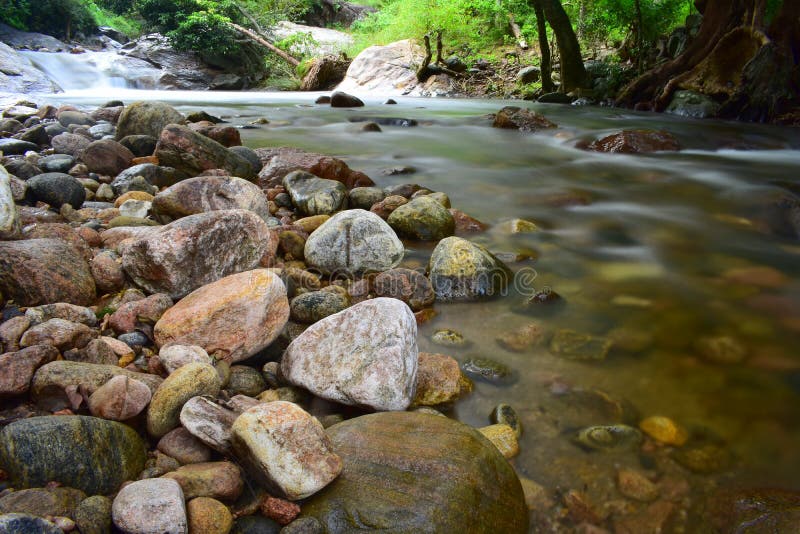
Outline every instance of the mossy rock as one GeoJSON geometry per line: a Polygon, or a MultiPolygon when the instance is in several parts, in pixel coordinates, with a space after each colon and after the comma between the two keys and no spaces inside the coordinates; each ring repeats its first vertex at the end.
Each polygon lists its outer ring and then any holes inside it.
{"type": "Polygon", "coordinates": [[[509,463],[492,444],[475,429],[449,418],[413,412],[385,412],[360,417],[337,424],[327,430],[336,451],[344,459],[344,468],[339,477],[303,505],[302,516],[316,518],[329,534],[359,531],[366,525],[373,529],[396,534],[429,532],[524,533],[528,530],[528,515],[520,482],[509,463]]]}
{"type": "Polygon", "coordinates": [[[54,480],[66,486],[79,489],[90,495],[113,493],[124,481],[134,479],[144,467],[146,456],[146,448],[142,439],[132,428],[117,422],[86,416],[45,416],[29,418],[11,423],[0,432],[0,465],[9,475],[11,485],[18,488],[41,487],[54,480]]]}

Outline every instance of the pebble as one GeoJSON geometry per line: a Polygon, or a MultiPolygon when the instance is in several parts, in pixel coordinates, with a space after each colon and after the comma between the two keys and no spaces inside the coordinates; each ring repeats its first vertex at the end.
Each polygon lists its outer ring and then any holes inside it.
{"type": "Polygon", "coordinates": [[[180,424],[200,441],[212,449],[223,454],[231,454],[231,428],[238,415],[237,413],[220,406],[207,397],[194,397],[185,403],[180,413],[180,424]]]}
{"type": "Polygon", "coordinates": [[[142,382],[125,376],[120,375],[112,378],[98,389],[89,397],[88,404],[90,411],[94,416],[117,421],[127,420],[141,413],[150,401],[152,396],[151,392],[148,386],[142,382]]]}
{"type": "Polygon", "coordinates": [[[233,517],[227,506],[215,499],[207,497],[199,497],[189,501],[186,506],[188,523],[188,529],[191,534],[228,534],[233,527],[233,517]]]}
{"type": "Polygon", "coordinates": [[[490,415],[491,422],[495,424],[504,424],[510,426],[514,431],[518,439],[522,434],[522,424],[515,410],[510,405],[502,403],[495,407],[490,415]]]}
{"type": "Polygon", "coordinates": [[[147,414],[147,429],[149,434],[159,438],[180,424],[179,416],[184,405],[188,400],[196,396],[207,395],[215,396],[219,393],[221,385],[219,375],[213,366],[203,363],[190,363],[181,367],[165,379],[153,395],[147,414]]]}
{"type": "Polygon", "coordinates": [[[487,357],[470,357],[461,366],[463,371],[469,376],[483,381],[500,385],[508,385],[515,382],[518,374],[509,367],[502,363],[487,357]]]}
{"type": "Polygon", "coordinates": [[[671,419],[663,416],[651,416],[642,420],[639,424],[639,428],[646,434],[657,441],[665,444],[679,447],[684,445],[688,439],[689,435],[687,431],[676,423],[671,419]]]}
{"type": "Polygon", "coordinates": [[[181,426],[167,433],[157,444],[157,449],[161,452],[175,459],[182,464],[191,464],[207,462],[211,459],[211,449],[201,441],[194,436],[186,429],[181,426]]]}
{"type": "Polygon", "coordinates": [[[286,525],[290,523],[300,514],[301,510],[300,506],[292,502],[267,495],[260,503],[260,511],[264,516],[274,520],[281,525],[286,525]]]}
{"type": "Polygon", "coordinates": [[[584,333],[566,329],[560,329],[555,332],[550,344],[550,349],[553,354],[570,360],[587,361],[601,361],[605,359],[612,346],[612,342],[606,338],[594,336],[584,333]]]}
{"type": "Polygon", "coordinates": [[[742,344],[739,340],[730,336],[719,336],[715,337],[705,337],[697,340],[695,347],[698,353],[708,362],[726,365],[731,365],[740,363],[744,361],[748,355],[747,347],[742,344]]]}
{"type": "Polygon", "coordinates": [[[434,354],[419,352],[417,376],[417,386],[413,406],[434,406],[455,401],[461,396],[472,391],[473,386],[470,380],[462,373],[457,361],[452,357],[441,354],[434,354]]]}
{"type": "Polygon", "coordinates": [[[214,361],[202,347],[195,345],[183,345],[175,344],[160,349],[158,356],[160,362],[168,374],[172,374],[176,370],[184,365],[195,362],[204,363],[213,365],[214,361]]]}
{"type": "Polygon", "coordinates": [[[112,516],[114,525],[126,534],[188,534],[188,529],[186,511],[183,494],[180,485],[174,480],[162,478],[153,478],[133,482],[122,488],[113,501],[112,508],[112,516]]]}
{"type": "Polygon", "coordinates": [[[435,331],[431,338],[432,342],[438,345],[447,347],[464,348],[472,344],[465,339],[461,333],[451,329],[442,329],[435,331]]]}
{"type": "Polygon", "coordinates": [[[523,352],[529,348],[537,345],[543,341],[545,333],[543,326],[539,323],[533,322],[511,331],[504,332],[495,338],[498,345],[507,350],[514,352],[523,352]]]}
{"type": "Polygon", "coordinates": [[[575,443],[584,448],[591,450],[618,451],[632,450],[638,448],[642,440],[642,434],[638,429],[625,425],[618,424],[616,425],[602,425],[589,427],[578,431],[574,438],[575,443]]]}
{"type": "Polygon", "coordinates": [[[657,486],[642,474],[636,471],[628,469],[620,469],[617,473],[617,486],[620,492],[626,497],[643,502],[651,502],[658,498],[659,494],[659,490],[657,486]]]}
{"type": "Polygon", "coordinates": [[[239,498],[244,488],[244,481],[238,466],[228,461],[196,463],[186,465],[166,474],[162,478],[173,479],[179,483],[186,500],[198,497],[210,497],[221,501],[232,502],[239,498]]]}
{"type": "Polygon", "coordinates": [[[112,521],[112,500],[105,496],[101,495],[96,495],[87,498],[81,502],[72,515],[78,529],[81,534],[106,534],[111,531],[112,521]]]}
{"type": "Polygon", "coordinates": [[[510,459],[516,456],[520,450],[516,432],[513,428],[506,424],[495,424],[478,429],[481,433],[495,445],[505,458],[510,459]]]}
{"type": "Polygon", "coordinates": [[[258,395],[267,388],[267,384],[259,371],[251,367],[240,365],[235,365],[230,367],[230,378],[225,389],[231,395],[244,395],[254,397],[258,395]]]}

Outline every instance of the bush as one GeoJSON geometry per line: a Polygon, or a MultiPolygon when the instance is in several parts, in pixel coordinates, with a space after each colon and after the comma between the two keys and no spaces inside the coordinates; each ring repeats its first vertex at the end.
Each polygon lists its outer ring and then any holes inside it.
{"type": "Polygon", "coordinates": [[[28,0],[0,0],[0,20],[13,27],[23,31],[28,29],[27,22],[30,12],[30,8],[28,0]]]}
{"type": "Polygon", "coordinates": [[[177,51],[187,51],[191,50],[198,51],[211,50],[219,54],[231,54],[239,51],[240,46],[236,41],[237,33],[228,24],[231,20],[222,15],[205,11],[199,11],[190,14],[175,30],[170,31],[166,34],[177,51]]]}
{"type": "Polygon", "coordinates": [[[29,31],[43,33],[64,39],[69,39],[77,33],[89,34],[95,31],[97,25],[87,5],[77,0],[37,0],[35,9],[31,9],[26,24],[29,31]]]}

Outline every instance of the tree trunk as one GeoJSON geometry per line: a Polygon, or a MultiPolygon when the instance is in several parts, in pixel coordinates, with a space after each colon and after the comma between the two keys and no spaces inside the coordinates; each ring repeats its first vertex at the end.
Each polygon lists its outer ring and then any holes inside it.
{"type": "Polygon", "coordinates": [[[541,72],[542,88],[545,93],[551,93],[554,89],[554,85],[552,81],[551,67],[551,54],[547,36],[546,20],[539,0],[532,0],[537,22],[537,29],[541,59],[541,72]]]}
{"type": "Polygon", "coordinates": [[[643,43],[644,43],[643,34],[643,19],[641,7],[641,0],[635,0],[636,24],[636,44],[637,66],[637,74],[642,75],[644,64],[644,52],[645,54],[643,43]]]}
{"type": "Polygon", "coordinates": [[[299,61],[262,37],[250,30],[234,23],[228,23],[232,28],[259,44],[266,47],[287,62],[296,67],[299,65],[299,61]]]}
{"type": "Polygon", "coordinates": [[[569,18],[559,0],[538,0],[549,23],[555,35],[560,55],[561,69],[561,91],[567,93],[573,90],[588,86],[588,77],[584,67],[580,47],[569,18]]]}

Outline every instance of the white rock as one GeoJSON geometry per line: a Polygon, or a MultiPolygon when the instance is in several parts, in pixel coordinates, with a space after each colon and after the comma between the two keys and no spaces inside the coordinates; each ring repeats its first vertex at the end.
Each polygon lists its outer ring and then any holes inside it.
{"type": "Polygon", "coordinates": [[[112,506],[112,517],[114,525],[126,534],[188,534],[187,518],[183,492],[177,481],[164,478],[151,478],[130,483],[122,488],[114,500],[112,506]]]}
{"type": "Polygon", "coordinates": [[[405,410],[414,398],[418,363],[417,326],[413,313],[404,302],[391,298],[377,298],[362,302],[313,324],[290,344],[281,360],[281,370],[285,379],[291,383],[305,388],[318,396],[344,404],[362,406],[380,410],[405,410]]]}
{"type": "Polygon", "coordinates": [[[14,201],[10,183],[10,176],[4,167],[0,164],[0,239],[8,239],[18,237],[20,232],[20,222],[17,209],[14,201]]]}
{"type": "Polygon", "coordinates": [[[173,345],[160,349],[158,356],[159,360],[166,371],[170,374],[183,365],[194,362],[204,363],[213,365],[214,361],[202,347],[195,345],[173,345]]]}
{"type": "Polygon", "coordinates": [[[331,482],[342,471],[342,459],[333,452],[331,442],[320,422],[294,403],[283,401],[275,401],[252,407],[239,416],[233,424],[233,445],[239,459],[247,464],[251,472],[260,477],[270,490],[290,500],[302,499],[315,493],[331,482]]]}
{"type": "Polygon", "coordinates": [[[122,216],[138,218],[146,218],[148,215],[152,206],[152,202],[143,200],[129,199],[122,203],[119,208],[120,214],[122,216]]]}

